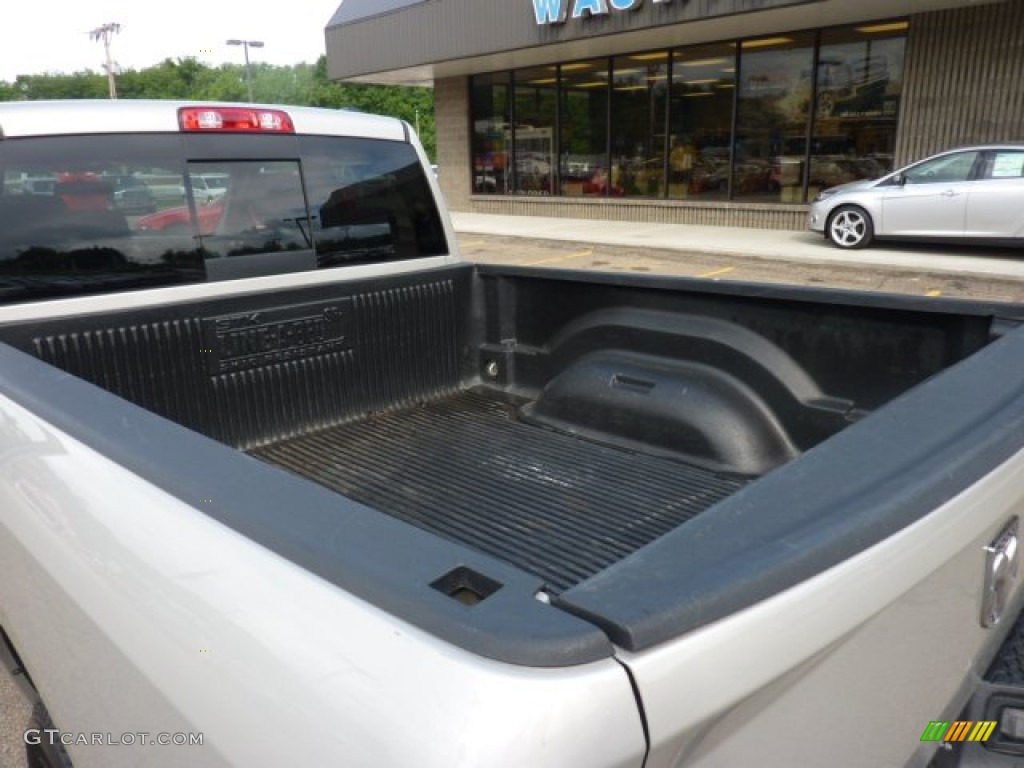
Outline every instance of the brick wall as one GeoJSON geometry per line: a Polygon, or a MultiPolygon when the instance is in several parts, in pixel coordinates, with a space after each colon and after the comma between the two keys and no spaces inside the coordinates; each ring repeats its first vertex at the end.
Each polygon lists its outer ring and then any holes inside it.
{"type": "Polygon", "coordinates": [[[469,110],[469,94],[468,77],[455,77],[436,80],[434,85],[435,93],[435,112],[437,131],[437,163],[439,167],[439,182],[451,210],[470,210],[471,175],[470,160],[471,144],[469,110]]]}
{"type": "Polygon", "coordinates": [[[564,197],[514,197],[481,195],[472,197],[470,208],[462,209],[480,213],[604,220],[746,227],[787,230],[804,230],[807,225],[807,206],[797,205],[723,203],[692,203],[675,201],[591,199],[564,197]]]}

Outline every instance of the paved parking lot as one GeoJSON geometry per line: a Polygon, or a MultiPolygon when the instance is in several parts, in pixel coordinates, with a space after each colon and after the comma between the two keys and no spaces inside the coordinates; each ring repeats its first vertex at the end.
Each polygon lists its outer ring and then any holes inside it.
{"type": "Polygon", "coordinates": [[[31,712],[17,688],[14,680],[10,677],[5,669],[0,669],[0,768],[22,768],[26,766],[23,735],[30,722],[31,712]]]}
{"type": "Polygon", "coordinates": [[[990,301],[1024,302],[1024,249],[957,245],[880,244],[863,251],[840,251],[813,233],[695,226],[584,221],[455,213],[453,218],[463,257],[470,261],[572,269],[597,269],[615,272],[661,274],[702,279],[778,283],[942,297],[969,298],[990,301]]]}

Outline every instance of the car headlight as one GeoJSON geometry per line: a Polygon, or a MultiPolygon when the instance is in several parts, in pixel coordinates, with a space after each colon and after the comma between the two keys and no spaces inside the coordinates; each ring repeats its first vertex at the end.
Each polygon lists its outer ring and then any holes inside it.
{"type": "Polygon", "coordinates": [[[829,188],[827,189],[821,190],[815,199],[815,202],[819,202],[824,200],[832,196],[838,192],[838,188],[829,188]]]}

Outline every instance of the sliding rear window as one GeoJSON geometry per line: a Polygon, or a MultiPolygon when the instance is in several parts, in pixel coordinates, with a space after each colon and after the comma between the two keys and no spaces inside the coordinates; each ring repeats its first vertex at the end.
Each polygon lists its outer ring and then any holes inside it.
{"type": "Polygon", "coordinates": [[[6,303],[435,256],[447,253],[447,241],[427,180],[413,148],[406,143],[354,138],[324,137],[150,134],[29,138],[0,141],[0,303],[6,303]]]}

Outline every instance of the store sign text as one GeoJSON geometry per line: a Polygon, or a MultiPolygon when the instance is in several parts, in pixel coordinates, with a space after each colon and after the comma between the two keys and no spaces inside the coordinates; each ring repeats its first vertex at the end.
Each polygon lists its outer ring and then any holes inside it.
{"type": "MultiPolygon", "coordinates": [[[[577,19],[609,15],[613,11],[635,11],[641,7],[643,0],[532,0],[536,19],[538,25],[557,24],[565,23],[568,18],[577,19]]],[[[673,0],[650,0],[655,4],[667,4],[673,0]]]]}

